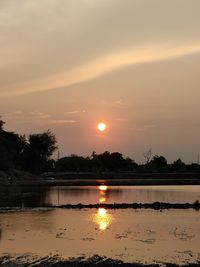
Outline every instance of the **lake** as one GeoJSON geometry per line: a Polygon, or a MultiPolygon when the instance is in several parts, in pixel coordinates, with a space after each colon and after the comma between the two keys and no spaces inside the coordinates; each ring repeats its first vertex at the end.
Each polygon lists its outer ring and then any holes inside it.
{"type": "Polygon", "coordinates": [[[43,206],[47,205],[56,206],[68,204],[76,204],[80,203],[85,204],[108,203],[152,203],[157,201],[159,202],[182,203],[193,203],[197,200],[200,200],[200,185],[192,186],[142,186],[108,186],[102,185],[100,186],[73,186],[39,187],[2,187],[0,190],[0,206],[7,207],[24,206],[24,207],[33,206],[43,206]]]}
{"type": "Polygon", "coordinates": [[[49,255],[59,255],[65,259],[83,257],[87,258],[93,255],[105,256],[114,260],[120,260],[131,263],[135,262],[146,263],[158,262],[159,263],[168,262],[182,264],[188,262],[194,262],[198,260],[200,255],[200,213],[193,210],[165,210],[161,212],[153,210],[113,210],[97,209],[75,210],[55,209],[29,210],[31,211],[1,213],[0,218],[1,232],[0,247],[0,255],[12,253],[13,257],[21,255],[29,255],[29,260],[31,260],[31,255],[42,257],[49,255]]]}
{"type": "MultiPolygon", "coordinates": [[[[139,209],[108,209],[101,207],[97,208],[69,209],[58,207],[67,204],[126,203],[152,203],[156,201],[162,202],[179,203],[193,202],[200,199],[200,186],[107,186],[103,184],[99,186],[34,187],[1,187],[0,194],[0,243],[0,260],[6,261],[4,266],[8,266],[8,261],[13,261],[15,266],[22,266],[21,262],[31,263],[43,258],[59,256],[64,260],[76,259],[76,264],[95,255],[104,258],[110,258],[114,261],[119,260],[123,262],[147,264],[156,263],[162,265],[167,262],[174,263],[181,265],[200,261],[200,211],[192,209],[173,209],[167,210],[139,209]],[[9,210],[3,209],[10,206],[9,210]],[[19,210],[14,207],[23,208],[19,210]]],[[[40,266],[51,266],[46,263],[40,266]]]]}

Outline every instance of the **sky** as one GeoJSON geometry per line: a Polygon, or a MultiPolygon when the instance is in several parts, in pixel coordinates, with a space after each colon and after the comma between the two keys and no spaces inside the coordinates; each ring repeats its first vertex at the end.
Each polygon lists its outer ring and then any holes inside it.
{"type": "Polygon", "coordinates": [[[0,0],[0,114],[6,123],[5,128],[10,131],[28,134],[41,132],[51,129],[56,136],[61,157],[72,154],[91,155],[93,151],[100,153],[106,150],[113,152],[119,151],[140,163],[144,161],[143,155],[150,147],[154,155],[164,155],[170,163],[180,157],[187,163],[196,162],[200,148],[199,138],[200,134],[200,110],[199,106],[200,92],[200,18],[199,14],[200,6],[199,0],[47,0],[0,0]],[[102,121],[107,124],[107,131],[103,134],[98,133],[96,125],[102,121]]]}

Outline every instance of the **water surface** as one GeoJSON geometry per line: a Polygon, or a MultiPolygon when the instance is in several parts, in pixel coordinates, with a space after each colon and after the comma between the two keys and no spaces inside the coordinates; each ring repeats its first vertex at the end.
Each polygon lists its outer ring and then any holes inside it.
{"type": "Polygon", "coordinates": [[[89,257],[94,255],[105,256],[114,259],[119,259],[125,262],[139,262],[143,263],[162,262],[169,262],[181,264],[188,262],[194,262],[200,258],[200,213],[193,210],[165,210],[161,212],[153,210],[111,210],[99,209],[73,210],[57,209],[28,210],[20,212],[8,212],[0,214],[0,225],[1,229],[0,242],[0,254],[9,253],[16,255],[31,254],[40,256],[53,255],[57,254],[65,258],[84,256],[89,257]]]}
{"type": "Polygon", "coordinates": [[[19,206],[23,206],[27,207],[32,206],[43,206],[47,205],[56,206],[68,204],[76,204],[80,203],[85,204],[108,203],[135,203],[133,202],[142,203],[152,203],[157,201],[161,202],[180,203],[187,203],[185,202],[193,203],[197,200],[200,200],[200,185],[190,186],[126,186],[107,186],[72,186],[32,187],[2,187],[0,190],[0,206],[4,207],[7,206],[12,207],[19,206]]]}

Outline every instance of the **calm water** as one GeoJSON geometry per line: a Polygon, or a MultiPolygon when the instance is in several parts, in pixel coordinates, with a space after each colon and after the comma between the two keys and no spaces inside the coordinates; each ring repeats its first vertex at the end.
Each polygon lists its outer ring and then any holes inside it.
{"type": "MultiPolygon", "coordinates": [[[[8,253],[14,257],[25,255],[32,260],[35,256],[42,257],[56,254],[66,259],[73,257],[77,258],[81,256],[90,257],[96,254],[100,256],[105,256],[109,258],[122,260],[125,262],[157,263],[168,262],[182,264],[188,262],[195,262],[200,259],[200,212],[191,209],[185,210],[165,210],[161,211],[140,209],[136,210],[132,209],[120,210],[107,210],[103,208],[95,209],[73,210],[53,208],[33,209],[23,209],[20,211],[0,211],[0,256],[4,255],[8,253]]],[[[22,207],[35,206],[74,204],[81,203],[85,204],[104,203],[131,203],[135,202],[146,203],[151,203],[155,201],[177,203],[193,202],[200,199],[200,186],[107,186],[103,185],[98,187],[93,186],[71,187],[2,187],[0,190],[0,207],[14,207],[18,206],[22,207]]]]}
{"type": "Polygon", "coordinates": [[[0,213],[0,254],[11,253],[15,256],[22,255],[37,255],[41,257],[48,255],[53,255],[57,254],[65,258],[83,256],[88,257],[96,254],[114,259],[119,259],[125,262],[140,262],[144,263],[161,262],[170,262],[182,264],[188,262],[194,262],[200,258],[200,216],[199,212],[192,210],[165,210],[161,212],[153,210],[117,210],[93,209],[81,210],[49,209],[37,210],[38,209],[20,212],[12,212],[0,213]]]}
{"type": "Polygon", "coordinates": [[[152,203],[157,201],[161,202],[180,203],[185,203],[187,202],[192,203],[197,200],[200,200],[200,186],[98,186],[68,186],[64,187],[33,187],[29,188],[25,187],[4,187],[0,189],[0,206],[7,206],[11,207],[16,206],[32,206],[55,205],[76,204],[80,203],[85,204],[108,203],[131,203],[135,202],[140,203],[152,203]]]}

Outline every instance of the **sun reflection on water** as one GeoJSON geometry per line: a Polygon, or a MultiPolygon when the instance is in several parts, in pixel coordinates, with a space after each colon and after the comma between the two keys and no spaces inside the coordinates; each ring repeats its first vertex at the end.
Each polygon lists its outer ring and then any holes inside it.
{"type": "Polygon", "coordinates": [[[106,198],[104,197],[100,197],[99,200],[100,203],[105,203],[106,202],[106,198]]]}
{"type": "MultiPolygon", "coordinates": [[[[105,208],[101,207],[100,207],[97,212],[93,216],[93,222],[97,224],[99,228],[99,230],[103,231],[107,229],[111,224],[113,220],[113,215],[108,213],[108,212],[105,208]]],[[[107,195],[108,186],[104,185],[101,185],[98,187],[99,191],[99,203],[105,203],[107,199],[107,195]]]]}
{"type": "Polygon", "coordinates": [[[107,194],[108,186],[104,185],[101,185],[98,187],[99,191],[99,202],[101,203],[105,203],[107,199],[107,194]]]}
{"type": "Polygon", "coordinates": [[[111,225],[113,218],[113,216],[107,212],[108,211],[104,208],[99,208],[97,212],[94,216],[94,217],[93,221],[97,224],[98,224],[100,230],[105,230],[111,225]]]}
{"type": "Polygon", "coordinates": [[[100,185],[99,188],[100,191],[106,191],[108,188],[108,186],[104,185],[100,185]]]}

